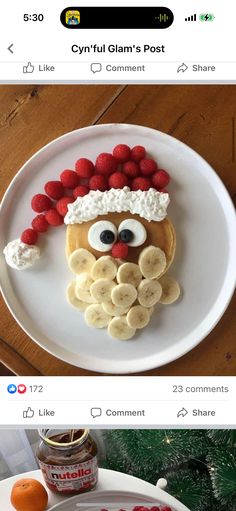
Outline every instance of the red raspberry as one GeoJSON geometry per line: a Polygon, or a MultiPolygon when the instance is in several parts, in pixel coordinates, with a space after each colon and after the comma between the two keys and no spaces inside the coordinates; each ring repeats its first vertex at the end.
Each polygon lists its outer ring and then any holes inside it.
{"type": "Polygon", "coordinates": [[[156,506],[152,506],[154,507],[151,507],[149,511],[161,511],[160,508],[161,507],[156,506]]]}
{"type": "Polygon", "coordinates": [[[94,166],[93,162],[88,159],[84,158],[80,158],[80,159],[76,161],[75,168],[76,171],[78,175],[82,178],[89,178],[93,175],[94,171],[94,166]]]}
{"type": "Polygon", "coordinates": [[[45,216],[47,221],[48,221],[49,225],[55,226],[59,226],[59,225],[63,224],[63,219],[55,208],[53,208],[46,212],[45,216]]]}
{"type": "Polygon", "coordinates": [[[62,197],[56,204],[56,209],[60,216],[61,215],[63,217],[67,214],[68,208],[67,209],[68,204],[74,202],[74,197],[62,197]]]}
{"type": "Polygon", "coordinates": [[[140,190],[144,191],[147,190],[152,187],[152,184],[150,179],[148,178],[142,177],[138,177],[134,179],[133,180],[131,184],[131,189],[134,191],[140,190]]]}
{"type": "Polygon", "coordinates": [[[60,174],[60,178],[62,183],[64,187],[70,189],[74,189],[79,183],[79,177],[75,171],[70,170],[66,169],[60,174]]]}
{"type": "Polygon", "coordinates": [[[119,144],[113,149],[113,153],[114,159],[115,157],[117,161],[122,163],[128,161],[130,158],[130,154],[131,152],[130,147],[124,144],[119,144]]]}
{"type": "Polygon", "coordinates": [[[102,175],[101,174],[97,174],[97,175],[92,176],[89,181],[89,186],[90,190],[98,190],[103,191],[107,190],[107,182],[106,178],[102,175]]]}
{"type": "Polygon", "coordinates": [[[153,173],[157,171],[157,163],[152,159],[144,159],[140,161],[139,165],[141,172],[141,174],[145,176],[149,176],[153,174],[153,173]]]}
{"type": "Polygon", "coordinates": [[[170,178],[169,174],[165,171],[166,170],[161,169],[152,176],[152,182],[155,188],[159,189],[162,188],[166,187],[169,184],[170,178]]]}
{"type": "Polygon", "coordinates": [[[73,191],[73,195],[75,199],[78,197],[83,197],[85,195],[89,193],[89,189],[88,187],[83,185],[80,185],[76,187],[73,191]]]}
{"type": "Polygon", "coordinates": [[[82,185],[88,187],[89,185],[89,178],[80,178],[80,182],[79,186],[82,185]]]}
{"type": "Polygon", "coordinates": [[[140,172],[138,164],[133,161],[129,161],[125,162],[122,168],[123,172],[130,178],[134,178],[140,175],[140,172]]]}
{"type": "Polygon", "coordinates": [[[22,234],[21,235],[21,241],[26,244],[29,245],[35,245],[37,241],[38,237],[38,235],[36,231],[33,229],[29,228],[25,230],[24,230],[22,234]]]}
{"type": "Polygon", "coordinates": [[[56,200],[60,199],[64,194],[64,189],[62,183],[59,181],[50,181],[45,184],[44,189],[48,196],[56,200]]]}
{"type": "Polygon", "coordinates": [[[163,506],[165,507],[161,507],[161,511],[172,511],[172,509],[168,506],[163,506]]]}
{"type": "Polygon", "coordinates": [[[31,224],[34,230],[38,232],[46,232],[49,226],[44,214],[39,214],[32,220],[31,224]]]}
{"type": "Polygon", "coordinates": [[[52,203],[51,199],[47,196],[43,194],[37,194],[32,198],[31,203],[31,205],[32,209],[36,212],[41,213],[45,211],[50,209],[52,207],[52,203]]]}
{"type": "Polygon", "coordinates": [[[139,162],[146,157],[146,149],[142,146],[138,146],[140,145],[133,147],[131,151],[131,158],[133,161],[138,163],[139,162]]]}
{"type": "Polygon", "coordinates": [[[126,258],[128,254],[128,250],[129,248],[127,244],[123,242],[118,242],[114,244],[112,248],[112,256],[116,258],[120,258],[122,259],[126,258]]]}
{"type": "Polygon", "coordinates": [[[121,172],[118,171],[114,173],[109,177],[108,182],[110,188],[120,189],[124,187],[124,186],[128,186],[128,179],[126,175],[121,172]]]}
{"type": "Polygon", "coordinates": [[[95,167],[97,172],[106,176],[108,176],[113,173],[117,170],[118,163],[116,159],[114,158],[112,154],[108,153],[103,153],[99,154],[96,160],[95,167]]]}
{"type": "Polygon", "coordinates": [[[169,193],[167,189],[168,188],[159,188],[159,190],[157,191],[164,193],[169,193]]]}
{"type": "Polygon", "coordinates": [[[150,511],[149,508],[148,508],[144,506],[135,506],[133,509],[133,511],[150,511]]]}

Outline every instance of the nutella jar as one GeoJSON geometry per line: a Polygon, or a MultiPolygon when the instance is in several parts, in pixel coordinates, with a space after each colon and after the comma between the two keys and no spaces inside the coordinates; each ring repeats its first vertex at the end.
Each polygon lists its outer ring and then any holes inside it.
{"type": "Polygon", "coordinates": [[[36,454],[46,485],[51,491],[63,494],[77,494],[89,491],[95,488],[98,477],[97,454],[97,445],[89,434],[89,430],[82,429],[65,431],[45,429],[40,429],[39,433],[41,441],[36,454]]]}

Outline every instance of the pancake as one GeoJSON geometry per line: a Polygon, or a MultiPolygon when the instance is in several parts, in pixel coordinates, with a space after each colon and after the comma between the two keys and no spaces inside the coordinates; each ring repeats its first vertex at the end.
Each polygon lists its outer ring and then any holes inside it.
{"type": "Polygon", "coordinates": [[[109,220],[118,228],[121,222],[129,218],[137,220],[143,224],[147,232],[147,238],[144,244],[138,247],[130,247],[126,261],[137,263],[140,252],[147,246],[152,245],[161,248],[165,253],[167,261],[166,272],[170,266],[174,258],[176,246],[176,237],[174,227],[170,220],[166,218],[160,222],[153,221],[149,222],[138,215],[133,215],[127,212],[120,213],[109,213],[109,215],[102,215],[91,221],[80,224],[67,225],[66,244],[66,256],[69,257],[72,252],[79,248],[84,248],[94,254],[97,259],[103,255],[111,255],[111,252],[101,252],[94,249],[88,244],[88,230],[96,221],[105,220],[109,220]]]}

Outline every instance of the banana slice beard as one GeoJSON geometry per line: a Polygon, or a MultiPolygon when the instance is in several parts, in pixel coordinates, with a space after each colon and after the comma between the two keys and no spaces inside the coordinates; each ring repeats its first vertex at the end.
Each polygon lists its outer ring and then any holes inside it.
{"type": "Polygon", "coordinates": [[[85,272],[81,273],[82,274],[77,275],[76,280],[77,287],[81,288],[82,289],[89,290],[92,283],[93,283],[93,279],[91,277],[89,273],[85,272]]]}
{"type": "Polygon", "coordinates": [[[147,246],[141,253],[138,261],[141,272],[144,277],[150,279],[154,279],[160,276],[165,271],[167,262],[166,261],[166,257],[164,252],[160,248],[153,246],[147,246]]]}
{"type": "Polygon", "coordinates": [[[101,278],[97,280],[90,286],[90,290],[92,298],[98,303],[106,302],[110,300],[111,298],[111,293],[112,289],[116,286],[115,282],[106,278],[101,278]]]}
{"type": "Polygon", "coordinates": [[[128,325],[127,319],[124,315],[120,317],[114,317],[110,322],[108,328],[108,332],[111,337],[115,339],[124,340],[128,340],[132,338],[135,335],[136,329],[128,325]]]}
{"type": "Polygon", "coordinates": [[[66,298],[69,304],[78,309],[81,311],[85,311],[88,306],[88,303],[84,302],[86,301],[81,300],[76,296],[75,291],[76,281],[73,281],[68,284],[66,292],[66,298]]]}
{"type": "Polygon", "coordinates": [[[159,302],[162,295],[162,287],[160,282],[156,280],[147,279],[143,279],[140,284],[138,288],[138,300],[141,305],[148,308],[153,306],[158,302],[159,302]]]}
{"type": "Polygon", "coordinates": [[[106,313],[112,316],[120,316],[124,315],[128,312],[129,308],[130,307],[119,306],[115,305],[112,301],[102,302],[102,306],[106,313]]]}
{"type": "Polygon", "coordinates": [[[114,304],[115,305],[125,307],[130,307],[136,299],[137,297],[137,291],[136,289],[133,285],[129,284],[118,284],[112,289],[111,294],[111,299],[114,304]]]}
{"type": "Polygon", "coordinates": [[[153,315],[155,308],[154,306],[147,308],[147,309],[149,313],[151,319],[152,314],[153,315]]]}
{"type": "Polygon", "coordinates": [[[85,311],[85,320],[88,325],[97,328],[102,328],[106,327],[109,323],[111,319],[111,316],[105,312],[101,304],[92,304],[87,307],[85,311]]]}
{"type": "Polygon", "coordinates": [[[128,325],[132,328],[139,329],[144,328],[149,323],[150,319],[150,314],[147,308],[144,307],[140,305],[139,305],[132,306],[127,315],[127,321],[128,325]]]}
{"type": "Polygon", "coordinates": [[[77,283],[76,282],[75,289],[75,294],[78,299],[83,301],[87,303],[98,303],[96,302],[98,301],[93,298],[89,289],[83,289],[79,287],[77,283]]]}
{"type": "Polygon", "coordinates": [[[110,280],[112,280],[116,277],[117,271],[117,266],[114,259],[112,257],[108,256],[102,256],[94,263],[91,269],[90,273],[93,280],[96,280],[102,278],[106,278],[110,280]]]}
{"type": "Polygon", "coordinates": [[[95,256],[92,253],[85,249],[81,248],[75,250],[70,256],[68,260],[68,264],[71,271],[76,274],[79,274],[83,272],[87,272],[89,273],[96,260],[95,256]]]}
{"type": "Polygon", "coordinates": [[[117,279],[118,283],[129,283],[133,285],[134,287],[138,287],[142,279],[142,274],[138,265],[136,264],[127,262],[127,263],[122,264],[118,269],[117,275],[117,279]]]}
{"type": "Polygon", "coordinates": [[[161,284],[162,288],[162,294],[159,301],[163,304],[169,304],[173,303],[179,298],[180,294],[180,287],[178,283],[174,278],[164,275],[158,282],[161,284]]]}

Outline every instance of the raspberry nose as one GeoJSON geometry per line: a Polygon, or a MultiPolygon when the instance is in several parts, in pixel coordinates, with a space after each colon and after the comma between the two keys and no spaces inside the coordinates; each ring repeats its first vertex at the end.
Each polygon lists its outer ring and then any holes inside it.
{"type": "Polygon", "coordinates": [[[129,248],[127,244],[121,241],[119,241],[115,243],[112,248],[112,256],[115,258],[119,258],[124,259],[127,257],[129,248]]]}

